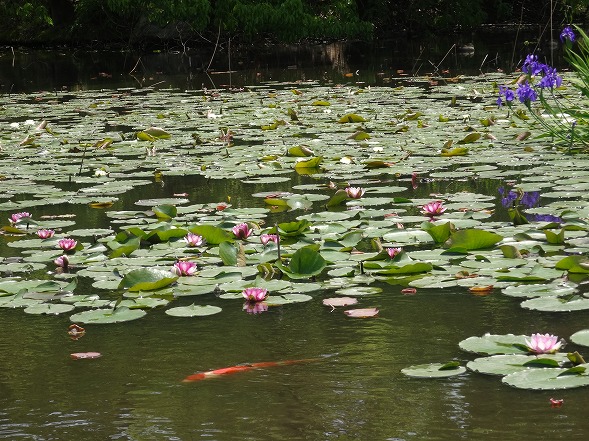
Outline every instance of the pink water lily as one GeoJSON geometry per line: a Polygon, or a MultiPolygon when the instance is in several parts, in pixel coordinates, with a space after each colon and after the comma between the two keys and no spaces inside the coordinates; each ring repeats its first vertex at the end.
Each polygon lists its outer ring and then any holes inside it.
{"type": "Polygon", "coordinates": [[[57,257],[54,261],[55,265],[65,270],[68,268],[69,264],[69,258],[66,256],[68,255],[64,255],[57,257]]]}
{"type": "Polygon", "coordinates": [[[386,250],[390,258],[392,259],[394,258],[402,252],[402,248],[398,247],[394,248],[387,248],[386,250]]]}
{"type": "Polygon", "coordinates": [[[232,230],[234,234],[237,239],[245,239],[249,237],[253,232],[253,230],[249,228],[248,224],[246,223],[242,223],[233,227],[232,230]]]}
{"type": "Polygon", "coordinates": [[[434,201],[427,204],[423,205],[422,209],[424,214],[431,217],[442,214],[446,211],[446,207],[443,206],[443,202],[441,201],[434,201]]]}
{"type": "Polygon", "coordinates": [[[188,246],[193,247],[201,246],[204,242],[204,240],[202,236],[191,233],[188,233],[184,238],[184,239],[188,246]]]}
{"type": "Polygon", "coordinates": [[[260,239],[261,243],[265,246],[270,242],[278,243],[278,235],[274,234],[262,234],[261,236],[260,234],[260,239]]]}
{"type": "Polygon", "coordinates": [[[41,229],[37,231],[37,236],[42,239],[47,239],[53,237],[55,233],[55,231],[50,229],[41,229]]]}
{"type": "Polygon", "coordinates": [[[268,311],[268,304],[264,302],[250,302],[248,301],[244,303],[243,308],[248,314],[259,314],[268,311]]]}
{"type": "Polygon", "coordinates": [[[557,336],[549,334],[545,334],[535,333],[537,334],[532,334],[530,339],[525,339],[526,344],[530,352],[537,354],[542,354],[553,353],[557,352],[560,348],[562,344],[559,340],[557,336]]]}
{"type": "Polygon", "coordinates": [[[364,189],[360,187],[348,187],[344,189],[350,199],[360,199],[365,193],[365,189],[364,189]]]}
{"type": "Polygon", "coordinates": [[[249,302],[260,302],[266,299],[268,295],[268,290],[264,288],[250,287],[243,290],[242,293],[243,297],[249,302]]]}
{"type": "Polygon", "coordinates": [[[77,245],[77,241],[73,239],[69,238],[65,238],[58,241],[58,246],[63,250],[67,252],[73,250],[77,245]]]}
{"type": "Polygon", "coordinates": [[[29,218],[33,216],[28,212],[19,212],[17,213],[13,213],[9,219],[9,222],[13,224],[18,222],[20,219],[25,218],[29,218]]]}
{"type": "Polygon", "coordinates": [[[177,261],[173,266],[171,270],[174,273],[179,276],[190,276],[194,275],[197,269],[197,263],[190,261],[177,261]]]}

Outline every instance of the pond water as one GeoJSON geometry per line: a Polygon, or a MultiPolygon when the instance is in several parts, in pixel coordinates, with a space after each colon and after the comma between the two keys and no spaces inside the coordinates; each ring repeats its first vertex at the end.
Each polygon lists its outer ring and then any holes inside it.
{"type": "MultiPolygon", "coordinates": [[[[529,213],[558,214],[568,208],[585,220],[588,211],[583,193],[587,166],[586,156],[566,157],[546,140],[512,140],[528,126],[499,122],[488,130],[498,139],[479,142],[468,156],[440,157],[439,150],[448,139],[463,139],[468,125],[483,133],[479,120],[495,111],[492,82],[507,79],[496,74],[432,83],[427,76],[408,80],[386,67],[386,75],[342,77],[356,65],[323,77],[296,69],[258,73],[237,69],[230,81],[246,91],[209,90],[211,77],[155,74],[150,78],[78,80],[12,79],[3,82],[0,122],[2,192],[0,220],[18,211],[31,211],[33,221],[79,239],[86,247],[71,258],[81,275],[74,293],[116,301],[124,290],[103,288],[111,282],[92,275],[105,248],[92,253],[95,237],[102,246],[118,232],[136,224],[148,231],[160,224],[148,211],[159,202],[178,200],[178,226],[209,223],[224,227],[246,220],[263,228],[308,217],[317,229],[326,228],[332,236],[310,231],[304,240],[321,244],[321,252],[335,259],[327,270],[351,268],[356,278],[341,274],[305,278],[300,284],[321,283],[309,301],[273,306],[261,314],[246,314],[242,300],[222,298],[217,291],[177,297],[171,305],[206,304],[223,308],[220,314],[191,318],[166,315],[167,306],[151,309],[142,319],[114,324],[84,324],[86,335],[74,341],[67,333],[71,315],[26,315],[22,308],[0,307],[0,439],[18,440],[234,440],[452,440],[582,439],[589,429],[585,411],[589,404],[587,389],[543,390],[516,389],[503,384],[500,377],[471,372],[438,379],[411,378],[400,371],[408,366],[457,360],[464,366],[479,355],[462,351],[457,343],[474,335],[552,333],[566,338],[587,326],[589,311],[549,312],[521,308],[521,299],[503,295],[502,289],[518,283],[501,281],[498,274],[524,264],[519,261],[488,271],[482,263],[503,257],[498,249],[469,252],[466,267],[496,287],[490,295],[474,296],[467,287],[439,279],[409,295],[400,292],[410,283],[387,277],[362,280],[357,259],[342,262],[327,241],[343,240],[340,226],[365,233],[365,238],[354,246],[371,256],[370,239],[381,236],[384,244],[401,245],[415,260],[430,260],[454,273],[462,262],[426,254],[436,246],[421,237],[421,204],[438,198],[448,203],[448,214],[440,216],[464,229],[472,225],[507,235],[526,232],[529,248],[539,243],[537,225],[513,227],[498,188],[509,185],[529,193],[542,192],[542,199],[529,205],[529,213]],[[377,318],[353,319],[321,302],[346,287],[356,288],[359,308],[379,308],[377,318]],[[287,147],[303,144],[324,155],[322,170],[294,171],[294,159],[283,154],[287,147]],[[368,190],[364,198],[326,211],[325,204],[335,193],[328,183],[360,185],[368,190]],[[244,364],[301,360],[297,363],[263,367],[193,382],[181,381],[191,374],[244,364]],[[303,196],[293,208],[283,212],[267,206],[260,195],[292,191],[303,196]],[[156,123],[172,133],[172,138],[139,144],[131,135],[156,123]],[[362,126],[331,123],[347,111],[371,116],[362,126]],[[289,118],[287,109],[294,109],[303,123],[291,117],[287,125],[261,130],[259,126],[289,118]],[[27,119],[48,121],[49,132],[34,132],[27,119]],[[101,358],[73,360],[70,353],[101,352],[101,358]],[[348,137],[362,127],[373,136],[361,142],[348,137]],[[309,103],[321,99],[331,101],[330,112],[323,111],[309,103]],[[234,131],[233,144],[218,139],[220,129],[234,131]],[[114,149],[96,147],[95,141],[112,136],[114,149]],[[31,85],[56,92],[20,93],[31,85]],[[563,407],[551,407],[549,398],[564,399],[563,407]],[[90,208],[91,201],[105,202],[103,208],[90,208]],[[233,205],[225,211],[216,208],[223,201],[233,205]],[[209,108],[221,118],[207,118],[209,108]],[[20,142],[33,132],[34,142],[20,142]],[[413,189],[412,172],[419,176],[413,189]],[[441,113],[452,123],[445,127],[441,113]],[[104,168],[110,175],[95,174],[104,168]]],[[[17,259],[2,262],[3,281],[24,279],[63,280],[52,261],[60,253],[29,236],[13,236],[9,230],[0,239],[0,255],[17,259]],[[23,262],[42,266],[23,270],[23,262]]],[[[530,253],[552,271],[556,257],[569,252],[587,253],[582,232],[567,230],[567,247],[540,243],[547,253],[530,253]]],[[[166,242],[139,249],[136,260],[158,259],[168,265],[188,251],[170,240],[174,252],[166,254],[166,242]]],[[[214,245],[196,261],[204,268],[223,267],[214,245]]],[[[257,238],[246,242],[246,260],[261,254],[257,238]]],[[[103,71],[89,65],[84,54],[81,72],[103,71]]],[[[240,280],[230,279],[227,291],[238,291],[240,280]]],[[[583,352],[582,346],[569,343],[567,350],[583,352]]],[[[541,284],[562,279],[547,276],[541,284]]],[[[215,85],[229,82],[227,73],[215,85]]],[[[298,246],[285,239],[285,249],[298,246]]],[[[130,268],[120,263],[122,274],[130,268]]]]}

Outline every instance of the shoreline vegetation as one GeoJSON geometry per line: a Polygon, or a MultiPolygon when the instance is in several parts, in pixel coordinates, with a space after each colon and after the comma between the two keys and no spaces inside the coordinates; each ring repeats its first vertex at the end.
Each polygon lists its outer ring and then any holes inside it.
{"type": "Polygon", "coordinates": [[[307,0],[181,0],[166,2],[142,0],[0,0],[0,46],[40,48],[60,46],[83,48],[99,48],[149,50],[166,50],[172,47],[181,51],[231,44],[235,47],[259,46],[268,47],[277,44],[313,44],[337,41],[384,41],[403,37],[424,39],[438,35],[456,34],[458,43],[468,44],[474,35],[524,34],[549,42],[556,37],[551,32],[571,22],[584,23],[588,14],[589,0],[555,1],[543,6],[528,0],[487,2],[480,0],[442,0],[423,2],[390,2],[383,0],[367,0],[345,1],[325,0],[316,2],[307,0]]]}

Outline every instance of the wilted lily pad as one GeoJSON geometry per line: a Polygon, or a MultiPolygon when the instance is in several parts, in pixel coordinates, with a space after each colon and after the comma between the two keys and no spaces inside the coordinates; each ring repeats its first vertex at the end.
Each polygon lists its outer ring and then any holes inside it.
{"type": "Polygon", "coordinates": [[[323,299],[323,302],[322,300],[323,305],[335,307],[342,306],[348,306],[353,305],[358,303],[358,300],[356,298],[348,297],[335,297],[337,298],[333,298],[323,299]]]}
{"type": "Polygon", "coordinates": [[[102,356],[102,354],[98,352],[77,352],[79,353],[74,353],[70,354],[70,357],[75,360],[84,359],[93,359],[98,358],[102,356]]]}
{"type": "Polygon", "coordinates": [[[379,311],[377,308],[359,308],[361,309],[357,309],[347,310],[343,312],[349,317],[358,318],[367,318],[374,317],[378,315],[379,311]]]}

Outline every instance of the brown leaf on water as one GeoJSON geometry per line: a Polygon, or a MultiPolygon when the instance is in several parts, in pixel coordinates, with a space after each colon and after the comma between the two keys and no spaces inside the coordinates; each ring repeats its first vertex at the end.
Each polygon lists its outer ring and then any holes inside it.
{"type": "Polygon", "coordinates": [[[486,286],[474,286],[469,288],[469,291],[473,294],[480,296],[485,296],[489,294],[490,294],[493,289],[493,285],[488,285],[486,286]]]}
{"type": "Polygon", "coordinates": [[[85,335],[85,331],[86,332],[84,328],[76,324],[73,324],[68,327],[68,334],[73,340],[77,340],[85,335]]]}
{"type": "Polygon", "coordinates": [[[531,132],[527,131],[526,131],[517,135],[515,138],[518,141],[522,141],[526,139],[530,136],[531,136],[531,132]]]}

